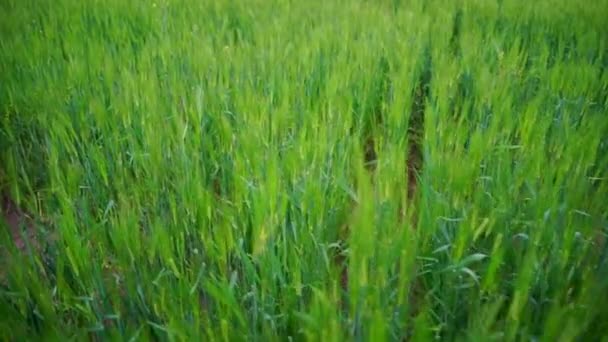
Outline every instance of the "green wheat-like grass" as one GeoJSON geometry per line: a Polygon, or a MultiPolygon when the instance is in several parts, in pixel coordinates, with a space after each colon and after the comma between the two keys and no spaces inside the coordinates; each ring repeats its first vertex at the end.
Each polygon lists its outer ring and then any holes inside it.
{"type": "Polygon", "coordinates": [[[600,341],[608,339],[608,177],[608,2],[552,0],[365,1],[361,0],[146,1],[2,0],[0,6],[0,180],[7,193],[34,217],[41,237],[48,242],[43,253],[23,253],[13,247],[8,228],[1,231],[6,278],[0,290],[0,335],[3,340],[245,340],[375,341],[402,340],[600,341]],[[424,103],[424,124],[419,146],[424,160],[413,201],[408,201],[406,171],[414,102],[424,103]],[[373,139],[377,156],[373,173],[365,166],[365,138],[373,139]],[[341,287],[341,266],[334,261],[337,253],[346,255],[349,288],[341,287]]]}

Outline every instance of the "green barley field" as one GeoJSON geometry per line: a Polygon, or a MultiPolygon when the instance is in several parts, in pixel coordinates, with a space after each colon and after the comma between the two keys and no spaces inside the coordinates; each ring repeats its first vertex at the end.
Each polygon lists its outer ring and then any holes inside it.
{"type": "Polygon", "coordinates": [[[190,341],[608,341],[608,0],[453,0],[148,0],[0,0],[0,184],[3,201],[0,234],[0,341],[49,340],[190,341]]]}

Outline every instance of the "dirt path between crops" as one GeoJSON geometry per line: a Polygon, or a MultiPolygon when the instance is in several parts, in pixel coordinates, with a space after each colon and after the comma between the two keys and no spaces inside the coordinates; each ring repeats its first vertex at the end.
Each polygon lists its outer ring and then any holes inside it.
{"type": "MultiPolygon", "coordinates": [[[[407,189],[407,197],[405,203],[400,203],[399,210],[401,220],[409,220],[409,229],[416,229],[418,218],[418,209],[415,204],[419,186],[418,181],[424,166],[424,156],[423,152],[425,117],[426,102],[429,96],[430,71],[426,70],[421,75],[413,91],[413,99],[410,110],[411,115],[408,122],[406,161],[404,178],[407,189]]],[[[363,142],[364,161],[373,183],[376,169],[377,157],[377,147],[374,137],[370,134],[363,142]]],[[[419,312],[424,294],[424,289],[420,279],[415,279],[412,283],[408,294],[411,317],[416,317],[419,312]]],[[[335,263],[341,268],[339,277],[341,290],[347,294],[349,290],[349,274],[348,257],[339,252],[335,257],[335,263]]],[[[343,229],[341,240],[347,244],[349,230],[348,222],[343,229]]],[[[345,309],[345,302],[341,300],[341,306],[345,309]]],[[[381,120],[381,115],[376,115],[377,120],[381,120]]],[[[410,330],[407,335],[411,334],[410,330]]]]}
{"type": "Polygon", "coordinates": [[[36,234],[32,217],[19,207],[16,203],[6,192],[2,192],[1,197],[2,218],[5,222],[13,242],[18,249],[23,252],[27,250],[28,245],[37,251],[40,246],[36,234]]]}
{"type": "MultiPolygon", "coordinates": [[[[0,192],[0,221],[4,221],[0,226],[5,226],[8,230],[11,239],[15,246],[21,253],[26,254],[32,251],[36,253],[40,253],[40,245],[36,235],[32,217],[19,207],[13,199],[5,192],[0,192]]],[[[0,245],[0,285],[6,285],[8,272],[10,272],[10,266],[12,257],[10,251],[9,240],[0,245]]]]}

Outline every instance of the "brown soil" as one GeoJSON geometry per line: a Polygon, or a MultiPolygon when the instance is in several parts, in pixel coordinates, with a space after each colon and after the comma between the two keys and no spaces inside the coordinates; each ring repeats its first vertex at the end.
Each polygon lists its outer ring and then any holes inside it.
{"type": "MultiPolygon", "coordinates": [[[[419,186],[418,181],[419,176],[424,164],[423,153],[423,144],[426,100],[429,94],[427,85],[429,75],[422,75],[417,84],[413,95],[414,97],[411,109],[411,115],[408,130],[406,175],[404,175],[407,183],[407,200],[405,205],[411,213],[408,214],[411,228],[416,229],[418,218],[417,210],[413,206],[419,186]]],[[[364,158],[365,165],[372,178],[372,182],[375,175],[377,156],[376,145],[373,136],[369,135],[363,142],[364,158]]],[[[415,280],[409,293],[412,317],[414,317],[419,313],[421,299],[424,292],[423,286],[419,280],[415,280]]],[[[334,258],[334,263],[340,267],[340,287],[345,294],[348,290],[349,285],[348,270],[348,258],[339,252],[334,258]]],[[[348,223],[342,230],[340,238],[344,241],[348,241],[348,223]]],[[[407,219],[404,214],[406,214],[403,205],[400,205],[399,210],[402,220],[407,219]]],[[[343,307],[345,302],[341,302],[343,307]]]]}
{"type": "Polygon", "coordinates": [[[2,193],[1,198],[2,218],[9,229],[12,240],[15,245],[20,251],[25,252],[29,246],[35,250],[39,250],[40,246],[38,239],[37,239],[32,217],[19,207],[11,197],[7,193],[2,193]]]}

